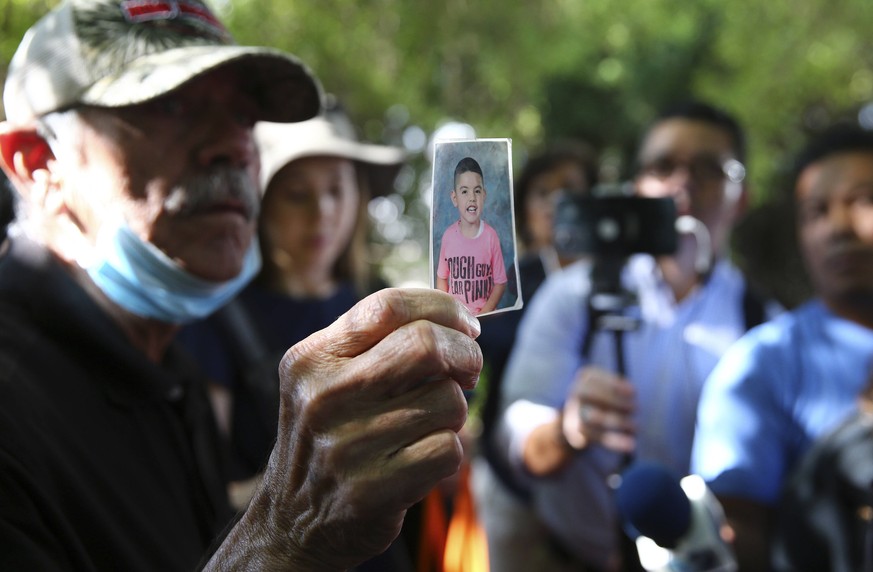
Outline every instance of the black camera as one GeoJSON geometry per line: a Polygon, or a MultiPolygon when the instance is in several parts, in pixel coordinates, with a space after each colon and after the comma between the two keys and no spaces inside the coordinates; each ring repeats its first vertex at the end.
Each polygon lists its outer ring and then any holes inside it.
{"type": "Polygon", "coordinates": [[[629,257],[634,254],[671,255],[678,249],[677,212],[673,198],[646,198],[629,195],[625,190],[631,187],[626,182],[611,192],[600,187],[593,188],[591,196],[562,195],[556,205],[554,221],[554,241],[557,252],[567,257],[590,256],[592,260],[590,272],[591,288],[587,300],[589,325],[581,345],[582,356],[589,357],[594,332],[601,330],[611,331],[615,335],[617,371],[624,376],[625,370],[622,333],[634,330],[639,326],[639,318],[625,314],[624,309],[637,303],[636,294],[622,287],[621,272],[629,257]]]}
{"type": "Polygon", "coordinates": [[[633,254],[644,253],[655,255],[668,255],[676,252],[678,241],[676,226],[677,211],[673,198],[647,198],[632,196],[583,196],[564,194],[558,201],[555,212],[554,225],[554,243],[558,253],[566,256],[593,255],[598,258],[624,259],[633,254]]]}

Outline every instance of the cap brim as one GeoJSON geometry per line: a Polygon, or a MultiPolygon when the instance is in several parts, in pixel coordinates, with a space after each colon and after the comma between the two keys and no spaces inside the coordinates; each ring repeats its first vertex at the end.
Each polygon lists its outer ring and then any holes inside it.
{"type": "Polygon", "coordinates": [[[191,46],[168,50],[139,58],[119,74],[104,77],[83,93],[79,101],[86,104],[108,107],[119,107],[142,103],[171,92],[196,77],[225,66],[244,65],[245,69],[241,77],[247,88],[258,100],[260,111],[258,120],[277,122],[295,122],[309,119],[317,115],[321,107],[322,91],[318,81],[304,64],[291,55],[281,51],[263,47],[209,45],[211,46],[191,46]]]}

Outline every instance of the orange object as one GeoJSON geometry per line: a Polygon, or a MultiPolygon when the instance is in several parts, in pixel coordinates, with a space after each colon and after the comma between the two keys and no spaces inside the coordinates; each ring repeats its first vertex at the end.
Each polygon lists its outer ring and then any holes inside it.
{"type": "Polygon", "coordinates": [[[460,469],[458,487],[452,502],[452,517],[448,521],[445,498],[439,487],[435,487],[423,500],[423,521],[418,566],[418,572],[488,572],[489,568],[486,535],[477,518],[469,482],[470,476],[470,466],[465,463],[460,469]]]}

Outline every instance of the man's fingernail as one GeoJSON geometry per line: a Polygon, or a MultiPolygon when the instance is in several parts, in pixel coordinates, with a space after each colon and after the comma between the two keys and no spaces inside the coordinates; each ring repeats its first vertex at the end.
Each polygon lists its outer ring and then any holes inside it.
{"type": "Polygon", "coordinates": [[[478,337],[481,332],[481,326],[479,320],[472,314],[468,311],[464,311],[464,317],[467,322],[474,331],[474,338],[478,337]]]}

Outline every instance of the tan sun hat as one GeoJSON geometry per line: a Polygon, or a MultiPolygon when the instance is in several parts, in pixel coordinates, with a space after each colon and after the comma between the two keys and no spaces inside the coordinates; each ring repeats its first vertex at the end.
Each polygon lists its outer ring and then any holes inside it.
{"type": "Polygon", "coordinates": [[[315,116],[320,110],[322,93],[318,82],[305,65],[292,55],[271,48],[238,46],[223,25],[202,1],[194,0],[65,0],[28,30],[10,64],[3,95],[6,117],[10,122],[25,125],[42,115],[81,104],[109,107],[117,107],[141,103],[172,91],[193,78],[217,68],[229,65],[244,65],[242,78],[259,102],[259,119],[273,121],[301,121],[315,116]]]}
{"type": "Polygon", "coordinates": [[[366,171],[372,197],[391,193],[394,180],[406,158],[406,153],[402,148],[361,142],[357,139],[354,128],[346,115],[336,107],[308,121],[290,124],[262,122],[257,124],[254,131],[261,158],[261,190],[265,190],[272,179],[283,167],[293,161],[304,157],[323,156],[339,157],[353,160],[366,171]]]}

